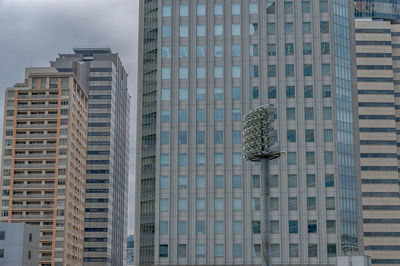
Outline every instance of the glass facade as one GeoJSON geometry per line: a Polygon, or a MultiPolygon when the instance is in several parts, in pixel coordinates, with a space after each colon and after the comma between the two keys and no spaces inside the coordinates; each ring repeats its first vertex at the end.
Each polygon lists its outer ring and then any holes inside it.
{"type": "Polygon", "coordinates": [[[400,20],[400,0],[355,0],[355,16],[362,18],[378,18],[394,20],[400,20]]]}

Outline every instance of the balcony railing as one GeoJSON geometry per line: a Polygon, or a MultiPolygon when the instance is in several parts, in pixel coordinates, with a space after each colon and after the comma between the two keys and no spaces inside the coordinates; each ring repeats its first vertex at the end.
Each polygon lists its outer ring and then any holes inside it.
{"type": "Polygon", "coordinates": [[[58,104],[36,104],[34,105],[17,105],[17,108],[20,109],[30,109],[47,108],[57,108],[58,106],[58,104]]]}

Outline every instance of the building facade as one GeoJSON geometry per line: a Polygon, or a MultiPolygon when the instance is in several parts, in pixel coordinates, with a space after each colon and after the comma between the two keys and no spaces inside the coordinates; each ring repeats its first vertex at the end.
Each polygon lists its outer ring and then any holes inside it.
{"type": "Polygon", "coordinates": [[[55,68],[27,68],[26,73],[26,81],[6,90],[4,114],[1,187],[2,191],[1,198],[2,202],[0,222],[23,222],[34,225],[40,226],[39,265],[70,265],[83,264],[83,243],[85,204],[84,200],[85,194],[87,127],[88,103],[88,96],[73,73],[59,73],[55,68]]]}
{"type": "Polygon", "coordinates": [[[358,18],[377,18],[390,20],[399,21],[400,19],[400,0],[354,0],[355,8],[355,16],[358,18]]]}
{"type": "Polygon", "coordinates": [[[400,25],[390,21],[362,19],[356,22],[356,39],[359,119],[360,133],[360,144],[363,220],[365,254],[371,256],[373,265],[400,265],[400,205],[398,159],[400,154],[398,149],[399,143],[400,77],[400,25]]]}
{"type": "Polygon", "coordinates": [[[39,226],[36,226],[24,223],[10,223],[2,222],[0,225],[0,265],[27,266],[38,266],[39,246],[40,230],[39,226]]]}
{"type": "Polygon", "coordinates": [[[80,81],[87,85],[89,98],[88,139],[86,182],[84,252],[84,265],[123,265],[126,255],[127,205],[129,158],[129,123],[130,97],[127,90],[127,74],[118,55],[107,48],[75,48],[73,54],[63,54],[50,64],[60,72],[71,71],[76,73],[80,81]]]}
{"type": "Polygon", "coordinates": [[[354,18],[353,1],[343,0],[300,1],[232,0],[195,1],[149,0],[140,2],[137,161],[136,185],[135,262],[141,265],[215,265],[252,265],[261,263],[260,186],[260,165],[243,161],[241,153],[241,116],[251,108],[268,103],[276,106],[276,138],[286,155],[271,163],[271,196],[272,264],[335,264],[335,256],[349,254],[358,250],[361,244],[361,224],[357,220],[362,214],[356,203],[360,196],[359,178],[357,118],[352,111],[356,109],[355,76],[353,72],[354,18]]]}
{"type": "Polygon", "coordinates": [[[134,235],[129,235],[127,238],[127,252],[126,261],[126,265],[134,265],[134,235]]]}

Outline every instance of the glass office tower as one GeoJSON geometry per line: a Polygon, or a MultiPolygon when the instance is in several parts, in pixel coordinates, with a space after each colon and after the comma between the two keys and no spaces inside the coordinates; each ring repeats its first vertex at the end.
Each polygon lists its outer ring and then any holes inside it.
{"type": "Polygon", "coordinates": [[[140,2],[137,162],[136,189],[136,263],[160,265],[233,265],[252,265],[261,263],[260,192],[260,165],[242,160],[241,133],[241,115],[257,106],[268,103],[275,106],[275,137],[286,154],[271,164],[271,195],[272,263],[308,265],[313,264],[334,264],[335,256],[355,252],[360,248],[360,224],[356,219],[362,214],[356,203],[360,196],[358,145],[358,118],[353,113],[355,106],[353,44],[354,18],[353,1],[343,0],[288,1],[240,0],[148,0],[140,2]]]}

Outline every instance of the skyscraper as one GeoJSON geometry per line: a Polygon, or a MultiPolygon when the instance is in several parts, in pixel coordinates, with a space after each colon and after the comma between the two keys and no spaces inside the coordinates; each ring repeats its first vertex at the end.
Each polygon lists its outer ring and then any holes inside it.
{"type": "Polygon", "coordinates": [[[365,254],[371,256],[374,264],[400,265],[400,255],[399,251],[400,245],[399,231],[400,227],[400,205],[398,159],[398,134],[400,114],[398,108],[400,92],[400,24],[393,24],[389,21],[375,20],[364,20],[356,21],[356,38],[359,115],[361,164],[362,194],[363,198],[362,205],[363,209],[364,237],[365,254]]]}
{"type": "Polygon", "coordinates": [[[183,264],[212,265],[252,265],[261,263],[260,192],[260,165],[241,160],[241,116],[251,108],[268,103],[276,106],[276,138],[286,155],[271,164],[271,195],[272,263],[293,264],[334,264],[336,255],[350,254],[360,248],[361,223],[356,220],[362,216],[356,202],[360,197],[358,145],[358,118],[352,112],[356,107],[354,64],[352,45],[354,41],[354,16],[353,1],[345,0],[286,1],[244,0],[198,0],[194,1],[149,0],[140,2],[140,30],[139,47],[136,215],[135,232],[136,244],[135,261],[140,264],[171,265],[183,264]]]}
{"type": "Polygon", "coordinates": [[[83,263],[83,243],[85,203],[84,198],[85,192],[88,96],[83,87],[73,73],[59,73],[55,68],[26,68],[26,83],[18,84],[6,90],[3,134],[1,194],[1,213],[0,222],[23,222],[40,226],[40,240],[39,265],[78,265],[83,263]]]}
{"type": "Polygon", "coordinates": [[[88,143],[86,180],[84,254],[84,265],[123,265],[126,253],[127,207],[129,144],[129,121],[130,99],[127,89],[127,74],[118,55],[107,48],[74,48],[74,54],[61,54],[51,65],[61,72],[79,72],[78,78],[83,84],[87,85],[89,97],[88,143]]]}

